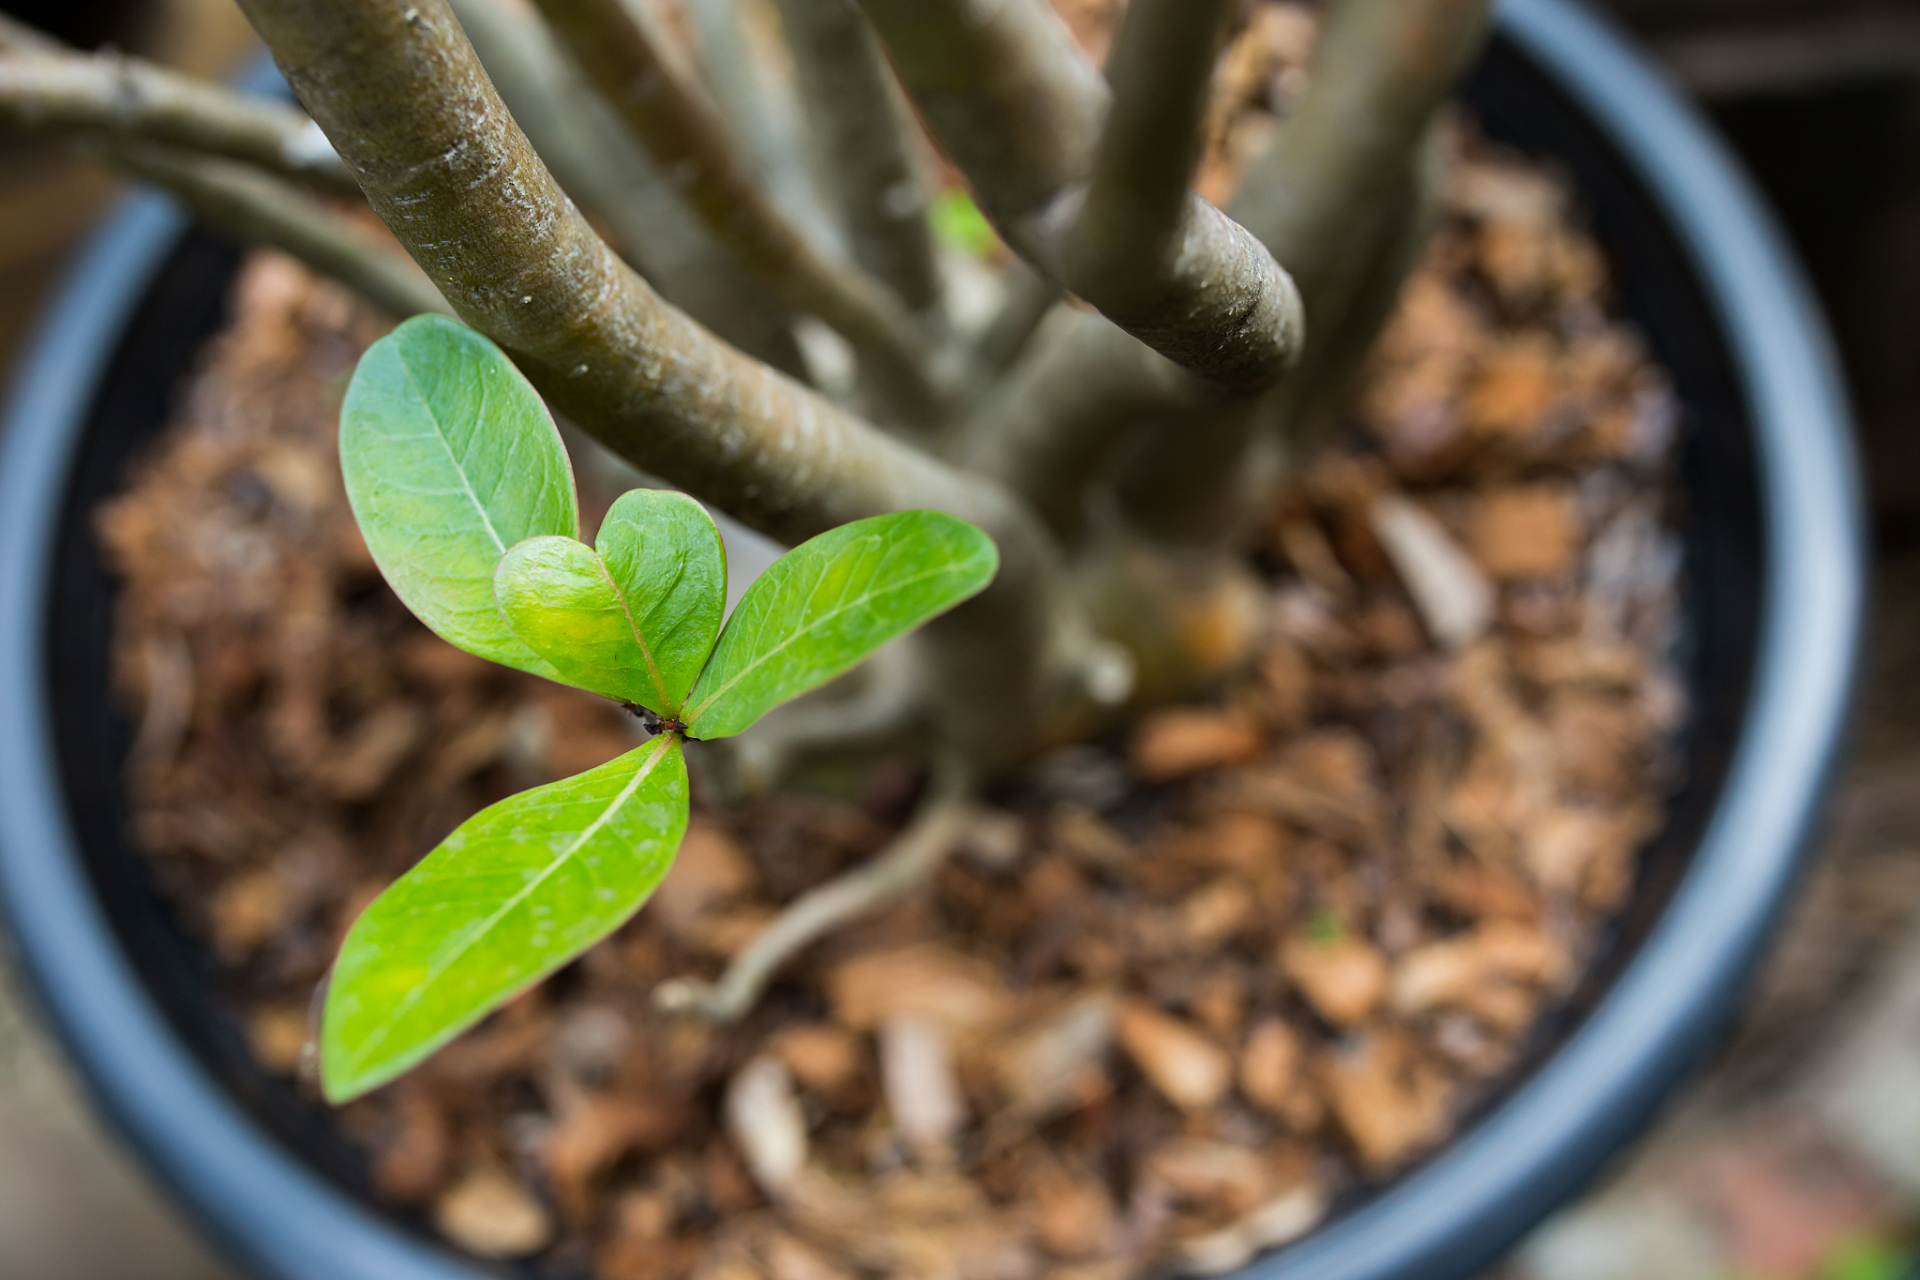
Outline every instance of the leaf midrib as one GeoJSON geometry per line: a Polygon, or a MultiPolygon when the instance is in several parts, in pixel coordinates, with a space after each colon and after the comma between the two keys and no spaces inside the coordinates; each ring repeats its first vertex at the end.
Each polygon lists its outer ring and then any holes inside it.
{"type": "MultiPolygon", "coordinates": [[[[489,537],[495,544],[497,550],[504,554],[506,546],[493,524],[489,513],[481,502],[461,461],[456,456],[432,401],[421,384],[404,349],[400,349],[396,353],[408,380],[434,429],[434,437],[440,442],[449,463],[460,480],[462,489],[470,499],[489,537]]],[[[478,379],[480,386],[480,408],[483,412],[489,394],[483,377],[478,379]]]]}

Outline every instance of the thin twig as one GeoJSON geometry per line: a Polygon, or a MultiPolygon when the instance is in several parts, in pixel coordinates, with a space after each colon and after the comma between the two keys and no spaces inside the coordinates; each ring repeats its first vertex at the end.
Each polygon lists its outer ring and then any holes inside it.
{"type": "Polygon", "coordinates": [[[972,773],[957,761],[945,760],[937,767],[927,795],[911,821],[890,846],[865,865],[806,892],[785,909],[733,959],[717,984],[710,986],[687,979],[661,985],[654,998],[665,1008],[693,1011],[717,1022],[734,1022],[751,1010],[775,973],[805,947],[850,920],[874,910],[927,881],[955,845],[964,828],[972,792],[972,773]]]}
{"type": "Polygon", "coordinates": [[[1070,232],[1080,215],[1111,93],[1044,0],[862,0],[907,86],[938,137],[970,179],[985,211],[1015,251],[1073,289],[1125,330],[1182,365],[1233,387],[1252,387],[1270,380],[1291,358],[1301,338],[1298,298],[1286,274],[1257,239],[1180,183],[1178,227],[1158,261],[1130,263],[1134,275],[1103,269],[1078,279],[1069,252],[1070,232]]]}
{"type": "Polygon", "coordinates": [[[269,171],[358,197],[359,189],[317,128],[299,110],[263,99],[251,98],[115,53],[89,55],[45,49],[30,53],[9,39],[0,58],[0,127],[84,133],[121,140],[159,143],[187,151],[243,161],[269,171]]]}
{"type": "Polygon", "coordinates": [[[829,196],[837,203],[854,261],[889,285],[915,313],[924,313],[940,300],[940,284],[922,188],[916,172],[910,121],[877,38],[853,0],[779,0],[780,13],[793,56],[802,105],[827,167],[829,196]]]}
{"type": "Polygon", "coordinates": [[[111,143],[102,148],[106,159],[136,177],[160,187],[179,198],[200,220],[241,240],[266,242],[351,289],[397,319],[424,312],[447,312],[451,309],[423,272],[390,243],[286,182],[239,163],[151,144],[111,143]]]}
{"type": "Polygon", "coordinates": [[[840,332],[854,348],[875,386],[904,420],[928,424],[940,415],[943,397],[932,381],[929,357],[905,308],[877,281],[852,265],[830,260],[778,210],[739,159],[724,124],[705,97],[664,52],[658,36],[643,26],[644,11],[615,0],[539,0],[540,8],[591,79],[680,188],[715,237],[766,279],[791,307],[814,315],[840,332]]]}

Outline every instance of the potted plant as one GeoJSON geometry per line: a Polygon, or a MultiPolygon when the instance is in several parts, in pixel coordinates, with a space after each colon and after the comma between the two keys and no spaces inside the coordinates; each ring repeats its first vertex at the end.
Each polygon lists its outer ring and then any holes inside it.
{"type": "MultiPolygon", "coordinates": [[[[713,327],[778,362],[793,353],[727,298],[742,267],[784,307],[839,330],[861,375],[836,405],[664,305],[582,219],[515,126],[448,7],[258,3],[248,9],[334,150],[318,147],[306,122],[136,68],[100,69],[9,32],[12,115],[92,130],[118,162],[348,283],[396,315],[452,309],[472,327],[416,320],[388,343],[418,341],[414,419],[385,434],[396,441],[488,386],[491,423],[516,396],[548,437],[510,359],[553,405],[617,450],[772,535],[827,573],[835,539],[865,535],[953,582],[874,631],[877,639],[952,607],[916,644],[921,676],[885,717],[955,764],[903,838],[912,866],[949,841],[954,787],[1213,678],[1221,655],[1179,624],[1243,590],[1234,552],[1293,444],[1339,399],[1413,256],[1426,128],[1475,41],[1476,5],[1346,5],[1331,17],[1315,79],[1275,144],[1286,165],[1253,172],[1228,216],[1188,192],[1214,27],[1175,7],[1135,0],[1109,62],[1110,92],[1037,7],[865,6],[893,66],[1012,248],[1089,304],[1028,337],[1042,306],[1016,307],[979,343],[954,343],[927,310],[927,250],[918,218],[848,219],[850,259],[825,256],[758,187],[657,36],[610,2],[543,5],[552,29],[729,254],[698,302],[713,327]],[[336,154],[426,274],[295,184],[345,184],[336,154]],[[962,517],[914,532],[858,524],[920,507],[962,517]],[[1160,425],[1116,453],[1115,405],[1160,425]],[[996,342],[1023,354],[996,380],[996,342]],[[858,403],[896,427],[882,433],[847,406],[858,403]],[[1377,126],[1355,141],[1354,110],[1377,126]]],[[[1469,93],[1494,136],[1553,154],[1572,170],[1616,261],[1623,302],[1673,373],[1688,414],[1690,699],[1686,776],[1609,949],[1515,1083],[1439,1155],[1259,1266],[1277,1275],[1466,1274],[1577,1185],[1641,1122],[1722,1019],[1790,883],[1841,723],[1858,613],[1858,550],[1843,424],[1810,308],[1742,188],[1697,126],[1604,32],[1575,10],[1516,5],[1469,93]]],[[[179,368],[195,325],[128,317],[174,233],[149,209],[102,248],[22,398],[7,440],[5,593],[20,602],[0,643],[7,786],[4,876],[15,932],[54,1017],[111,1111],[241,1254],[282,1275],[455,1275],[446,1258],[373,1216],[290,1157],[206,1072],[219,1032],[177,1007],[193,978],[149,966],[132,892],[108,870],[117,834],[84,799],[119,786],[104,718],[102,590],[83,524],[179,368]],[[161,376],[131,376],[159,342],[161,376]]],[[[408,998],[368,993],[410,963],[460,964],[435,947],[506,904],[428,884],[424,902],[473,908],[410,955],[388,943],[355,956],[322,1049],[356,1063],[329,1081],[344,1096],[397,1070],[605,930],[587,929],[434,1020],[368,1072],[356,1010],[389,1025],[408,998]]],[[[603,574],[615,597],[648,595],[558,523],[502,536],[478,580],[498,610],[474,615],[577,683],[626,699],[634,691],[579,663],[548,574],[510,562],[523,533],[603,574]]],[[[787,28],[839,21],[835,83],[867,81],[866,97],[821,112],[845,129],[844,191],[861,211],[894,207],[903,147],[877,44],[851,10],[794,3],[787,28]]],[[[790,952],[851,912],[815,908],[685,1001],[713,1019],[739,1016],[790,952]]],[[[355,505],[376,560],[419,613],[397,550],[451,526],[416,510],[385,534],[366,485],[405,480],[389,455],[369,453],[355,505]]],[[[700,732],[697,707],[669,694],[649,709],[666,720],[616,791],[700,732]]],[[[158,284],[210,306],[191,255],[174,259],[158,284]]],[[[871,908],[876,878],[855,876],[831,900],[871,908]]],[[[707,630],[683,673],[697,685],[713,643],[707,630]]],[[[654,510],[632,524],[643,543],[671,518],[654,510]]],[[[803,608],[777,634],[812,626],[803,608]]]]}

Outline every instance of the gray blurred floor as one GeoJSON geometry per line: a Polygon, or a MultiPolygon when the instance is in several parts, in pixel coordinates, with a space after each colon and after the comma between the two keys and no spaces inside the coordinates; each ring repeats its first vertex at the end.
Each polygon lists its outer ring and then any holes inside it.
{"type": "Polygon", "coordinates": [[[55,1050],[22,1006],[12,976],[0,971],[0,1274],[11,1280],[214,1280],[232,1275],[180,1223],[127,1156],[92,1116],[55,1050]]]}

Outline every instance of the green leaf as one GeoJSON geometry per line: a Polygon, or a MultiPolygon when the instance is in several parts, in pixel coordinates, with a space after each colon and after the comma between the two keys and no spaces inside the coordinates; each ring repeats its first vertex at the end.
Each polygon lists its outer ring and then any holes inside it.
{"type": "Polygon", "coordinates": [[[568,537],[543,536],[516,543],[502,558],[495,572],[495,595],[500,610],[517,635],[571,684],[677,717],[691,685],[712,650],[726,598],[726,556],[717,527],[697,501],[671,491],[635,490],[618,499],[601,525],[597,552],[568,537]]]}
{"type": "Polygon", "coordinates": [[[967,191],[960,187],[949,187],[936,195],[929,205],[928,215],[935,239],[944,245],[976,258],[987,260],[993,258],[1001,249],[999,236],[967,191]]]}
{"type": "Polygon", "coordinates": [[[560,436],[540,397],[500,349],[483,336],[443,316],[425,315],[408,320],[368,349],[357,366],[341,411],[340,444],[342,471],[354,515],[376,564],[401,600],[433,631],[462,649],[504,664],[554,678],[555,670],[515,635],[494,604],[494,566],[509,547],[533,535],[578,535],[573,475],[560,436]]]}
{"type": "Polygon", "coordinates": [[[688,736],[713,739],[739,733],[772,707],[840,674],[876,648],[984,589],[998,568],[997,548],[987,535],[967,522],[933,511],[907,511],[857,521],[819,535],[781,557],[747,590],[725,627],[688,700],[688,736]]]}
{"type": "Polygon", "coordinates": [[[515,994],[548,975],[615,929],[643,904],[667,872],[688,823],[688,789],[681,744],[674,735],[659,735],[635,750],[580,775],[511,796],[472,817],[381,895],[354,923],[343,944],[327,990],[321,1037],[321,1086],[331,1102],[345,1101],[399,1076],[515,994]]]}

